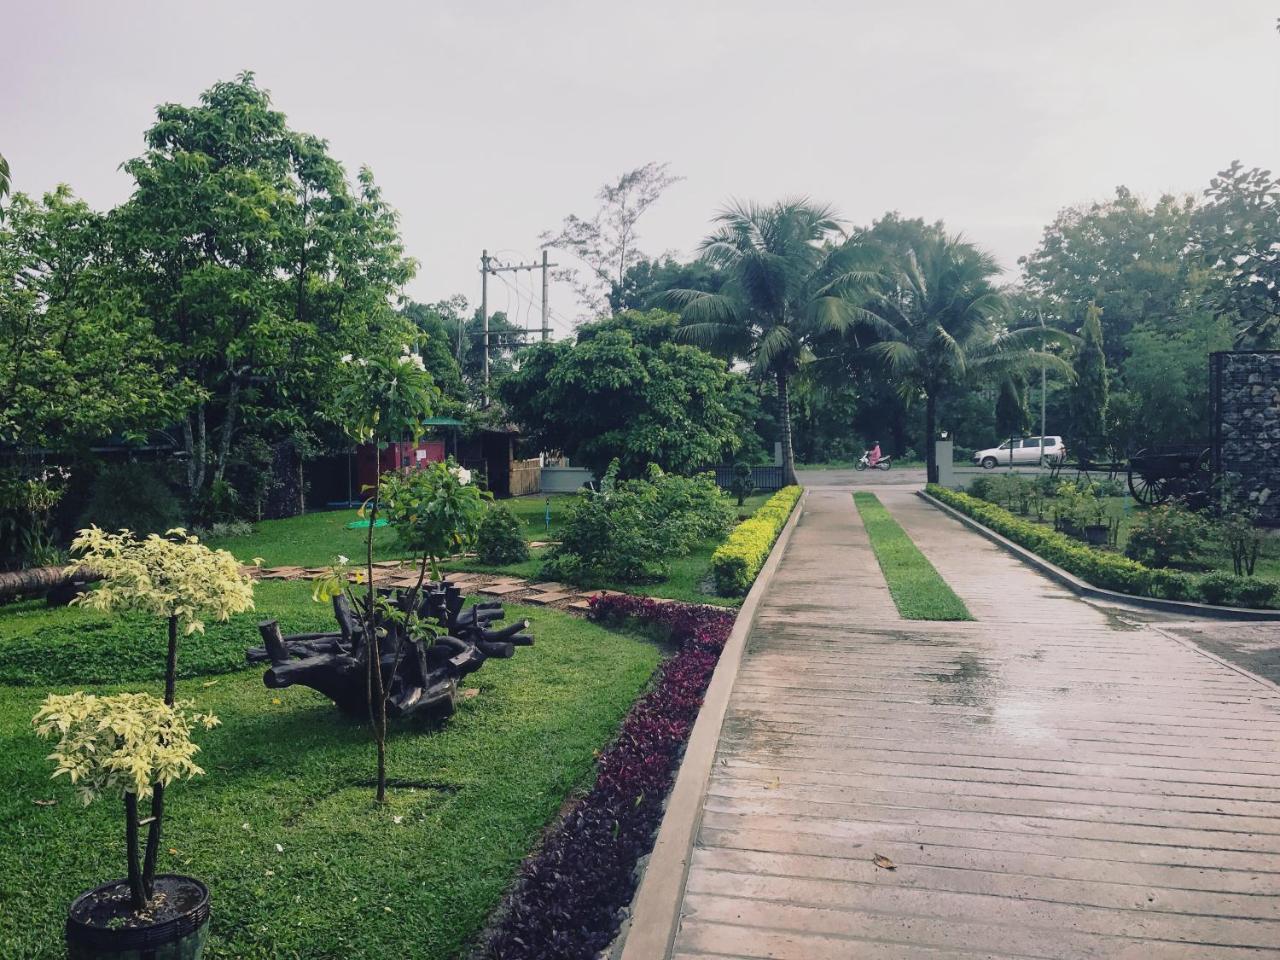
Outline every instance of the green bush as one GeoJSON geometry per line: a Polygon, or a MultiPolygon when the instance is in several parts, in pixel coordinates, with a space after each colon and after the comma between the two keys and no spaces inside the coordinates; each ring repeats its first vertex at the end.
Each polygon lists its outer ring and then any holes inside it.
{"type": "Polygon", "coordinates": [[[743,594],[755,579],[804,489],[798,486],[790,486],[779,490],[750,518],[738,525],[712,556],[712,568],[717,591],[723,595],[743,594]]]}
{"type": "Polygon", "coordinates": [[[1126,556],[1153,567],[1167,567],[1174,564],[1193,561],[1201,551],[1208,532],[1207,526],[1201,518],[1181,504],[1173,502],[1154,506],[1138,514],[1131,525],[1125,551],[1126,556]]]}
{"type": "Polygon", "coordinates": [[[476,551],[479,562],[489,565],[497,565],[521,562],[529,558],[528,546],[521,532],[519,521],[509,508],[502,504],[494,503],[486,510],[479,527],[476,551]]]}
{"type": "Polygon", "coordinates": [[[543,567],[543,575],[583,585],[653,582],[667,576],[670,560],[688,553],[695,545],[727,532],[734,516],[709,472],[689,478],[668,474],[651,464],[644,479],[617,480],[616,460],[604,477],[601,493],[583,493],[567,508],[559,545],[549,553],[543,567]]]}
{"type": "Polygon", "coordinates": [[[156,465],[139,463],[105,465],[93,481],[87,501],[80,518],[80,527],[94,524],[108,532],[126,528],[140,535],[163,532],[181,524],[182,512],[179,502],[169,487],[158,475],[156,465]]]}
{"type": "Polygon", "coordinates": [[[1280,608],[1280,583],[1217,572],[1199,576],[1168,570],[1150,568],[1130,558],[1090,548],[1064,535],[1017,517],[993,504],[935,485],[926,488],[929,494],[1094,586],[1129,594],[1167,599],[1200,601],[1217,605],[1234,605],[1261,608],[1280,608]]]}

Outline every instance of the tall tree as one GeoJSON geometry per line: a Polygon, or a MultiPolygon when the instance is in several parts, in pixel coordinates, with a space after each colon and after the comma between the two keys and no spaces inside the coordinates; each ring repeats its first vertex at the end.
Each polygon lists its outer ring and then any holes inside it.
{"type": "Polygon", "coordinates": [[[163,343],[155,337],[140,305],[120,279],[106,221],[63,186],[36,202],[20,192],[13,197],[6,220],[0,224],[0,442],[26,447],[72,447],[118,432],[144,432],[168,425],[198,388],[176,372],[163,343]]]}
{"type": "Polygon", "coordinates": [[[641,310],[651,308],[667,290],[688,289],[717,293],[723,281],[717,270],[706,261],[696,260],[686,263],[678,261],[669,255],[659,260],[642,259],[628,268],[621,283],[613,283],[609,298],[610,309],[615,313],[625,310],[641,310]]]}
{"type": "MultiPolygon", "coordinates": [[[[10,168],[8,162],[4,156],[0,154],[0,201],[3,201],[9,194],[11,186],[11,177],[10,168]]],[[[4,217],[4,209],[0,205],[0,222],[4,217]]]]}
{"type": "Polygon", "coordinates": [[[747,425],[741,413],[740,376],[730,372],[725,362],[693,346],[672,341],[678,318],[655,310],[648,313],[626,312],[579,328],[576,342],[539,343],[523,352],[519,368],[500,381],[498,391],[511,417],[544,449],[561,451],[602,477],[610,461],[617,457],[626,476],[640,476],[651,461],[668,471],[685,473],[712,465],[741,446],[747,425]]]}
{"type": "Polygon", "coordinates": [[[1078,443],[1100,444],[1105,440],[1108,399],[1108,378],[1103,340],[1102,309],[1095,304],[1089,304],[1081,334],[1081,341],[1075,357],[1075,378],[1072,407],[1072,427],[1078,443]]]}
{"type": "Polygon", "coordinates": [[[796,483],[790,402],[791,381],[813,354],[812,345],[824,335],[843,334],[874,318],[858,304],[858,296],[874,275],[866,269],[866,250],[861,244],[844,240],[839,222],[831,208],[799,197],[768,205],[733,203],[714,218],[718,228],[699,246],[703,258],[718,269],[725,281],[718,292],[685,289],[668,291],[663,300],[681,310],[684,324],[680,332],[686,339],[751,364],[756,372],[776,380],[785,483],[796,483]]]}
{"type": "Polygon", "coordinates": [[[321,429],[316,411],[328,407],[337,357],[354,349],[412,340],[412,325],[393,311],[392,302],[416,268],[400,247],[396,213],[385,203],[368,170],[361,170],[354,188],[320,139],[292,131],[248,73],[233,81],[216,83],[195,106],[163,104],[146,136],[147,153],[124,164],[137,183],[132,197],[112,215],[131,281],[178,371],[199,387],[180,426],[187,453],[187,492],[194,499],[226,473],[238,433],[250,428],[274,442],[321,429]]]}
{"type": "Polygon", "coordinates": [[[667,189],[682,178],[670,175],[668,163],[650,162],[622,174],[617,181],[605,184],[596,195],[600,207],[588,218],[569,213],[557,231],[545,231],[540,238],[543,246],[562,250],[572,255],[584,265],[585,271],[570,267],[559,268],[557,277],[569,281],[583,306],[594,316],[606,312],[613,287],[623,287],[628,269],[645,258],[638,246],[638,221],[667,189]]]}
{"type": "Polygon", "coordinates": [[[1033,347],[1042,347],[1044,335],[1037,329],[1009,331],[1001,323],[1005,302],[993,283],[1000,271],[994,257],[956,236],[937,235],[920,239],[893,267],[888,281],[872,295],[871,309],[881,320],[879,327],[883,339],[869,349],[883,360],[904,395],[919,393],[925,398],[925,447],[928,481],[937,482],[936,442],[938,403],[970,378],[984,376],[992,383],[1027,365],[1043,362],[1061,368],[1061,361],[1033,347]]]}
{"type": "Polygon", "coordinates": [[[995,420],[997,432],[1001,438],[1023,436],[1032,421],[1027,399],[1027,379],[1021,371],[1015,371],[1000,382],[995,409],[995,420]]]}
{"type": "Polygon", "coordinates": [[[1229,317],[1237,326],[1237,341],[1244,346],[1269,347],[1280,345],[1280,184],[1269,171],[1258,168],[1246,169],[1237,161],[1213,178],[1206,192],[1207,201],[1196,217],[1196,241],[1207,261],[1225,273],[1227,282],[1210,290],[1208,299],[1218,315],[1229,317]]]}

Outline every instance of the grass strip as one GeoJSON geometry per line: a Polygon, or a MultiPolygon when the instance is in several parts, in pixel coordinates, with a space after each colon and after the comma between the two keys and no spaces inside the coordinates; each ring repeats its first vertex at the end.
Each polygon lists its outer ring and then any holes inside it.
{"type": "Polygon", "coordinates": [[[963,602],[947,584],[902,528],[872,492],[856,492],[853,497],[874,551],[900,615],[908,620],[965,621],[974,619],[963,602]]]}

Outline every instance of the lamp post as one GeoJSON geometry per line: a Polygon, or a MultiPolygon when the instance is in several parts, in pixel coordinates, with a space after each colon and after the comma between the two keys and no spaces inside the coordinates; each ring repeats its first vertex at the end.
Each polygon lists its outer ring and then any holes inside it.
{"type": "MultiPolygon", "coordinates": [[[[1044,453],[1046,422],[1046,364],[1042,358],[1041,371],[1041,418],[1040,447],[1041,451],[1039,467],[1042,472],[1044,467],[1044,453]]],[[[1038,317],[1042,331],[1042,352],[1046,346],[1043,336],[1045,328],[1042,311],[1037,310],[1038,317]]]]}

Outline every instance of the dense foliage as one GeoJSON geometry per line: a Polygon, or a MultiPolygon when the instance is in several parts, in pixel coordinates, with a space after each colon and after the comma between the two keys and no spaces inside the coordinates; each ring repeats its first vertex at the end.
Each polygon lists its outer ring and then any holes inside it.
{"type": "Polygon", "coordinates": [[[504,504],[494,503],[485,512],[479,524],[476,542],[476,558],[481,563],[489,565],[500,565],[523,562],[529,558],[529,547],[522,534],[518,518],[504,504]]]}
{"type": "Polygon", "coordinates": [[[726,540],[712,555],[712,568],[717,590],[724,595],[744,594],[754,581],[803,491],[802,487],[790,486],[778,491],[751,517],[737,526],[726,540]]]}
{"type": "Polygon", "coordinates": [[[521,423],[528,438],[543,449],[560,451],[601,477],[611,460],[618,459],[625,476],[638,476],[648,463],[686,472],[715,464],[741,445],[745,424],[733,405],[735,394],[743,388],[740,377],[731,373],[724,362],[695,347],[672,341],[677,322],[674,316],[657,311],[646,313],[627,313],[580,327],[575,342],[540,343],[522,354],[520,368],[502,381],[498,391],[512,418],[521,423]]]}
{"type": "Polygon", "coordinates": [[[569,508],[564,519],[560,542],[547,556],[543,571],[549,577],[587,585],[652,582],[666,575],[671,560],[689,552],[696,544],[726,532],[732,522],[732,510],[724,501],[711,473],[687,477],[666,473],[652,464],[643,479],[619,480],[616,462],[606,473],[600,493],[584,492],[569,508]]]}
{"type": "Polygon", "coordinates": [[[566,960],[589,960],[598,956],[616,936],[624,906],[630,902],[636,887],[637,862],[650,852],[680,757],[700,709],[703,696],[734,623],[734,614],[683,603],[660,604],[648,599],[615,595],[593,599],[591,618],[607,623],[633,620],[661,627],[678,650],[661,667],[652,690],[637,702],[624,721],[615,743],[600,756],[596,781],[590,791],[547,836],[540,850],[525,863],[515,890],[483,949],[483,955],[498,960],[538,960],[552,956],[566,960]]]}
{"type": "Polygon", "coordinates": [[[1192,562],[1203,551],[1209,531],[1208,524],[1183,504],[1174,501],[1153,506],[1139,513],[1133,520],[1125,547],[1125,555],[1152,567],[1167,567],[1192,562]]]}

